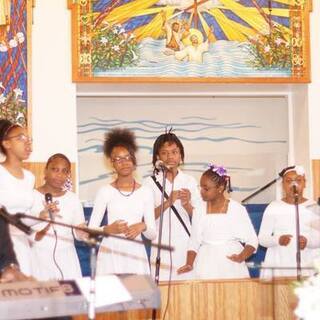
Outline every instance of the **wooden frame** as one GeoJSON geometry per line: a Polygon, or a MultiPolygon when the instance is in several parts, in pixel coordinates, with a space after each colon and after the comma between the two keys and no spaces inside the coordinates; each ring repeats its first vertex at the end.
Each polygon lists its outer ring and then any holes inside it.
{"type": "Polygon", "coordinates": [[[312,162],[312,167],[313,185],[313,195],[314,199],[318,201],[320,198],[320,159],[313,159],[312,162]]]}
{"type": "Polygon", "coordinates": [[[0,17],[0,85],[0,118],[6,118],[17,123],[28,126],[30,131],[31,125],[31,37],[32,15],[32,8],[34,5],[34,0],[1,0],[1,11],[6,14],[0,17]]]}
{"type": "MultiPolygon", "coordinates": [[[[258,2],[253,0],[254,6],[245,5],[245,1],[240,2],[233,0],[219,0],[220,5],[212,7],[204,7],[208,1],[204,0],[194,0],[193,5],[186,7],[165,5],[167,0],[152,0],[132,1],[114,0],[103,6],[103,1],[83,0],[68,0],[68,6],[72,12],[72,65],[74,82],[180,82],[235,83],[303,83],[310,82],[310,72],[309,15],[312,5],[311,0],[264,0],[265,7],[259,7],[258,2]],[[207,47],[206,42],[213,42],[207,47]],[[173,27],[175,22],[179,27],[173,27]]],[[[193,1],[175,0],[181,4],[193,1]]]]}

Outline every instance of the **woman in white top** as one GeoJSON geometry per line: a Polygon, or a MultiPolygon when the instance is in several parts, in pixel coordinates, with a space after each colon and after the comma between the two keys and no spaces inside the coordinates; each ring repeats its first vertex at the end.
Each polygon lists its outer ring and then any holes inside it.
{"type": "MultiPolygon", "coordinates": [[[[34,275],[38,280],[65,279],[81,278],[81,269],[74,242],[73,232],[70,228],[46,223],[40,223],[33,228],[38,231],[34,236],[34,241],[32,247],[33,256],[36,266],[34,275]]],[[[52,217],[55,221],[68,224],[84,226],[84,215],[82,206],[76,194],[68,190],[66,186],[70,178],[71,170],[71,164],[68,158],[64,155],[59,153],[51,156],[47,161],[44,174],[45,183],[35,191],[35,200],[34,207],[38,212],[42,210],[41,217],[46,218],[50,218],[49,209],[52,217]]],[[[82,233],[77,236],[81,238],[82,233]]],[[[78,231],[75,231],[76,236],[78,231]]]]}
{"type": "Polygon", "coordinates": [[[230,179],[225,169],[212,164],[203,174],[200,181],[201,195],[206,204],[206,208],[204,212],[194,215],[191,234],[187,256],[185,264],[178,271],[178,273],[184,273],[189,272],[194,269],[194,278],[199,279],[212,279],[249,278],[249,273],[245,261],[253,254],[258,245],[258,240],[251,221],[245,208],[234,200],[227,199],[224,194],[227,187],[230,191],[230,179]]]}
{"type": "MultiPolygon", "coordinates": [[[[165,190],[168,196],[164,203],[164,208],[162,234],[162,244],[170,245],[174,247],[174,252],[161,251],[161,263],[159,271],[159,281],[176,280],[184,280],[192,278],[192,274],[177,274],[177,269],[185,262],[188,242],[191,229],[191,220],[195,209],[203,205],[196,180],[191,176],[186,174],[179,168],[184,159],[184,148],[179,138],[173,132],[169,131],[157,137],[153,147],[153,164],[155,168],[155,174],[145,179],[145,184],[149,186],[153,191],[155,200],[154,204],[157,229],[159,236],[159,230],[161,206],[161,199],[163,179],[163,171],[157,170],[156,166],[159,162],[171,170],[166,170],[166,182],[165,190]],[[174,206],[178,215],[173,210],[172,205],[174,206]]],[[[156,265],[157,249],[153,247],[151,250],[151,259],[152,275],[155,276],[156,265]]],[[[153,242],[158,244],[158,238],[153,242]]]]}
{"type": "MultiPolygon", "coordinates": [[[[111,162],[116,174],[115,180],[109,184],[100,188],[95,199],[93,210],[89,225],[91,227],[99,227],[103,218],[106,208],[107,212],[108,224],[103,226],[103,230],[110,235],[114,234],[124,237],[122,238],[141,240],[141,233],[151,240],[156,237],[154,213],[153,210],[153,196],[151,190],[139,184],[134,177],[134,173],[136,166],[136,158],[135,154],[137,150],[134,133],[126,129],[115,128],[106,134],[104,145],[104,151],[105,155],[111,162]]],[[[144,245],[120,239],[110,237],[104,238],[99,249],[97,263],[97,274],[100,275],[111,273],[123,273],[150,274],[150,270],[146,252],[144,245]]]]}
{"type": "MultiPolygon", "coordinates": [[[[35,180],[33,174],[22,167],[23,161],[28,159],[32,151],[32,140],[28,135],[26,128],[22,127],[18,124],[14,124],[7,120],[0,119],[0,151],[5,156],[5,160],[0,165],[0,205],[5,207],[10,214],[21,213],[29,214],[33,203],[33,191],[35,180]]],[[[30,247],[27,235],[15,227],[11,225],[9,229],[14,248],[21,271],[27,275],[32,275],[32,269],[30,247]]],[[[23,221],[27,223],[28,221],[23,221]]]]}
{"type": "MultiPolygon", "coordinates": [[[[299,211],[300,229],[299,243],[301,252],[301,267],[312,268],[315,251],[318,251],[320,247],[320,230],[312,226],[318,224],[319,218],[315,213],[308,209],[308,206],[313,203],[302,195],[306,184],[305,173],[303,167],[299,166],[292,166],[282,170],[282,185],[284,196],[281,200],[274,201],[269,204],[264,213],[259,233],[259,241],[261,245],[267,248],[264,264],[265,269],[262,270],[260,277],[283,276],[297,276],[297,266],[296,257],[297,247],[295,207],[295,198],[297,197],[299,211]]],[[[302,275],[310,275],[314,271],[306,269],[302,271],[302,275]]]]}

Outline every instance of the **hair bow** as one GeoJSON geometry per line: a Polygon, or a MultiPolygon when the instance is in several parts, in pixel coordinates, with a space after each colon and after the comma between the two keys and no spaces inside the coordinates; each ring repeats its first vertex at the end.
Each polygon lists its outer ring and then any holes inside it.
{"type": "Polygon", "coordinates": [[[227,170],[222,166],[218,166],[214,164],[209,164],[209,167],[210,169],[221,177],[223,177],[227,175],[227,170]]]}

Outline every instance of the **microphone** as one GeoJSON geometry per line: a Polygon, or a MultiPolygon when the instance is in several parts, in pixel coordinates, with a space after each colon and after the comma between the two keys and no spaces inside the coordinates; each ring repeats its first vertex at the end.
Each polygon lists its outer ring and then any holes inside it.
{"type": "MultiPolygon", "coordinates": [[[[52,199],[52,194],[50,193],[45,193],[45,201],[47,204],[51,204],[53,200],[52,199]]],[[[52,211],[49,209],[48,211],[50,219],[50,220],[54,220],[54,217],[52,211]]]]}
{"type": "Polygon", "coordinates": [[[293,192],[294,196],[298,196],[298,192],[297,189],[298,183],[295,181],[294,180],[291,184],[291,185],[293,192]]]}
{"type": "Polygon", "coordinates": [[[7,212],[6,208],[4,206],[0,206],[0,216],[8,223],[14,226],[25,233],[29,235],[31,235],[32,231],[30,227],[23,223],[20,219],[19,215],[22,215],[19,213],[15,214],[11,214],[7,212]]]}
{"type": "Polygon", "coordinates": [[[155,168],[158,170],[167,171],[171,170],[170,166],[168,166],[161,160],[157,160],[155,164],[155,168]]]}

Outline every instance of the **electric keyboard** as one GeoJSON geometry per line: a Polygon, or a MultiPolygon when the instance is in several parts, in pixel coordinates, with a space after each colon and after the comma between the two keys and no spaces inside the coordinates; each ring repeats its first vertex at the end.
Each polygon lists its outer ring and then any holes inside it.
{"type": "MultiPolygon", "coordinates": [[[[19,282],[4,284],[0,284],[0,320],[6,320],[33,319],[84,314],[88,313],[88,302],[76,281],[72,280],[68,281],[55,281],[41,282],[37,281],[19,282]]],[[[96,308],[96,313],[119,311],[123,311],[133,309],[146,309],[144,308],[156,309],[160,307],[160,292],[150,277],[146,275],[119,275],[117,277],[130,294],[132,299],[128,301],[117,303],[103,305],[96,308]]],[[[99,276],[95,281],[99,283],[99,276]]]]}

